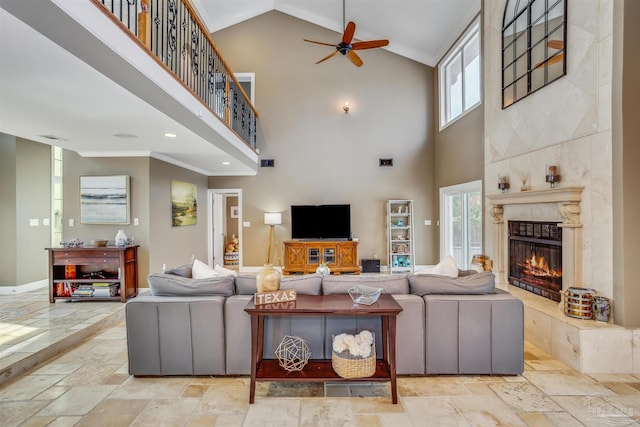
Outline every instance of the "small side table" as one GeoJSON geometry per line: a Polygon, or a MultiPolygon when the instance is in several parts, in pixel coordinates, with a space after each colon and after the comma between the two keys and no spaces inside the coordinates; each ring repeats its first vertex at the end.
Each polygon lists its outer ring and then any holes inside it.
{"type": "Polygon", "coordinates": [[[348,379],[348,381],[390,381],[392,402],[397,405],[396,362],[396,317],[403,310],[390,294],[382,294],[376,303],[371,305],[362,305],[354,304],[349,295],[298,295],[296,301],[255,306],[253,299],[248,303],[245,310],[251,317],[251,375],[249,403],[255,403],[255,381],[288,381],[311,382],[346,381],[333,371],[331,359],[310,360],[302,371],[287,372],[281,367],[276,359],[262,359],[265,316],[380,316],[382,321],[382,335],[383,357],[376,361],[376,370],[373,376],[364,378],[348,379]]]}

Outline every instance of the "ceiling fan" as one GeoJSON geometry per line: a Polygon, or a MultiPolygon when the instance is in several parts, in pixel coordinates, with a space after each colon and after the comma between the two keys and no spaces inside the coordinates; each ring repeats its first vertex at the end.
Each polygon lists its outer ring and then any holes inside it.
{"type": "MultiPolygon", "coordinates": [[[[328,43],[304,39],[304,41],[327,46],[335,47],[336,51],[315,63],[318,64],[340,53],[348,58],[352,63],[358,67],[363,66],[363,61],[355,51],[360,50],[382,47],[387,46],[390,42],[387,40],[375,40],[351,43],[356,29],[356,24],[351,21],[346,24],[342,38],[339,44],[328,43]]],[[[345,15],[345,2],[343,1],[343,25],[344,27],[345,15]]]]}

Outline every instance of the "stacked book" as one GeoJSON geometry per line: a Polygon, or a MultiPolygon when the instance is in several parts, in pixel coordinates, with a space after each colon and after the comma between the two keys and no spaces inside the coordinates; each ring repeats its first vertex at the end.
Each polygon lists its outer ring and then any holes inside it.
{"type": "Polygon", "coordinates": [[[80,297],[84,298],[87,297],[92,297],[94,293],[94,290],[92,285],[88,284],[89,285],[82,284],[80,285],[74,289],[71,296],[74,297],[80,297]]]}
{"type": "Polygon", "coordinates": [[[113,297],[118,295],[119,287],[119,283],[95,282],[93,285],[93,297],[113,297]]]}

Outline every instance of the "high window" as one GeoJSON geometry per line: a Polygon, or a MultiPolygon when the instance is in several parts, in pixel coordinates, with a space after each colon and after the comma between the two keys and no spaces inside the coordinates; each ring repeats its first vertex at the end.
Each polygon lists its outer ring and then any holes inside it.
{"type": "Polygon", "coordinates": [[[470,26],[459,40],[441,62],[439,68],[440,108],[440,130],[450,123],[480,104],[481,96],[481,66],[480,43],[480,18],[478,17],[470,26]]]}

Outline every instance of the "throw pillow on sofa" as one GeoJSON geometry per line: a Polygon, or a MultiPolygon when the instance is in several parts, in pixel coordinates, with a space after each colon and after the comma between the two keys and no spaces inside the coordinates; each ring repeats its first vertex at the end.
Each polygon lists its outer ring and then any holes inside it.
{"type": "MultiPolygon", "coordinates": [[[[281,278],[280,289],[286,290],[291,289],[295,289],[298,294],[311,295],[321,295],[321,290],[322,276],[315,274],[309,274],[305,275],[299,275],[285,276],[281,278]]],[[[243,295],[252,295],[257,292],[256,275],[254,274],[238,274],[235,278],[236,293],[243,295]]]]}
{"type": "Polygon", "coordinates": [[[455,278],[459,277],[459,271],[456,264],[455,260],[452,256],[448,256],[443,259],[436,265],[427,269],[416,272],[415,274],[426,274],[444,276],[455,278]]]}
{"type": "Polygon", "coordinates": [[[234,276],[214,277],[202,279],[192,279],[170,274],[156,273],[151,273],[147,278],[151,294],[155,296],[209,296],[213,295],[224,296],[229,296],[233,295],[234,287],[234,276]]]}
{"type": "Polygon", "coordinates": [[[205,263],[197,259],[195,259],[193,263],[192,270],[192,277],[195,279],[203,279],[208,278],[215,277],[219,276],[218,272],[205,263]]]}
{"type": "Polygon", "coordinates": [[[459,295],[470,294],[490,294],[494,292],[495,284],[495,277],[493,273],[489,272],[484,272],[456,278],[451,278],[446,276],[423,274],[409,276],[409,281],[411,293],[417,295],[422,296],[430,294],[455,294],[459,295]]]}

